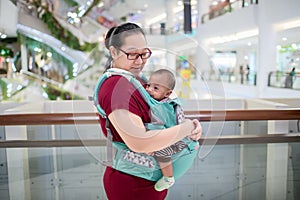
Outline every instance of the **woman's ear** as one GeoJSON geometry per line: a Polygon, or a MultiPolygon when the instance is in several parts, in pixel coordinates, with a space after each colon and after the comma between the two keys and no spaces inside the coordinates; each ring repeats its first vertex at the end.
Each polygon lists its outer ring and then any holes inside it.
{"type": "Polygon", "coordinates": [[[112,46],[109,47],[110,55],[111,55],[114,60],[118,54],[118,52],[116,48],[112,46]]]}

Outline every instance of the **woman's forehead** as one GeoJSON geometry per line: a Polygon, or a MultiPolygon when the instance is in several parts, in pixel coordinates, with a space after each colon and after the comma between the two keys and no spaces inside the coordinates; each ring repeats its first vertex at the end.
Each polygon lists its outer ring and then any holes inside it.
{"type": "Polygon", "coordinates": [[[147,48],[147,43],[145,38],[143,34],[139,33],[135,34],[133,34],[128,36],[125,38],[124,39],[124,44],[122,46],[126,47],[128,49],[143,49],[147,48]]]}

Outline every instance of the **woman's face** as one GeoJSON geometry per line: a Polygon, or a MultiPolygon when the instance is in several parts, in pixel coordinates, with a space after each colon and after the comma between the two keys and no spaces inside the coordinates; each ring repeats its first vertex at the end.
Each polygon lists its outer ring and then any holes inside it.
{"type": "Polygon", "coordinates": [[[114,68],[119,68],[130,72],[136,76],[137,77],[142,70],[147,61],[147,59],[142,59],[140,55],[137,59],[132,60],[128,59],[126,53],[135,53],[142,54],[148,52],[146,40],[143,34],[139,33],[125,37],[124,44],[119,48],[121,49],[117,49],[111,45],[110,49],[113,60],[114,60],[113,65],[114,68]]]}

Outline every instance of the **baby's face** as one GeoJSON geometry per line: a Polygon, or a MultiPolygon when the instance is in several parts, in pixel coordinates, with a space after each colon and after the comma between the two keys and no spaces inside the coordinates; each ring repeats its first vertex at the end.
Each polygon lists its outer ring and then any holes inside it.
{"type": "Polygon", "coordinates": [[[169,89],[168,86],[166,78],[161,75],[152,75],[150,78],[148,83],[146,87],[146,91],[150,94],[150,96],[159,101],[165,98],[169,97],[169,96],[172,92],[173,91],[169,89]]]}

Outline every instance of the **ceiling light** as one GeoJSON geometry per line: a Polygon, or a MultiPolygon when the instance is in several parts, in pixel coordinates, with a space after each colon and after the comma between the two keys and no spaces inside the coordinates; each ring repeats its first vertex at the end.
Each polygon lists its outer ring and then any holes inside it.
{"type": "Polygon", "coordinates": [[[34,51],[37,52],[41,52],[41,49],[37,47],[34,47],[34,51]]]}
{"type": "Polygon", "coordinates": [[[253,29],[251,30],[245,31],[236,33],[236,34],[227,35],[225,36],[221,36],[210,38],[207,40],[214,44],[219,44],[243,39],[253,37],[258,35],[258,29],[253,29]]]}
{"type": "Polygon", "coordinates": [[[250,30],[236,33],[237,40],[238,39],[242,39],[252,37],[258,35],[258,30],[256,29],[252,29],[254,30],[250,30]]]}
{"type": "Polygon", "coordinates": [[[197,5],[197,0],[191,0],[191,5],[197,5]]]}
{"type": "MultiPolygon", "coordinates": [[[[155,17],[147,21],[146,24],[149,26],[162,20],[166,18],[167,14],[166,13],[162,13],[162,14],[155,17]]],[[[177,13],[183,10],[183,6],[178,6],[174,8],[173,11],[175,13],[177,13]]]]}
{"type": "Polygon", "coordinates": [[[150,25],[160,21],[164,19],[165,17],[166,19],[166,13],[164,13],[162,14],[157,16],[147,21],[147,25],[150,25]]]}
{"type": "Polygon", "coordinates": [[[211,2],[213,3],[211,4],[215,6],[219,4],[218,3],[217,1],[213,1],[215,2],[211,2]]]}
{"type": "Polygon", "coordinates": [[[104,6],[104,3],[102,1],[96,6],[100,8],[104,6]]]}
{"type": "Polygon", "coordinates": [[[4,39],[8,36],[5,34],[0,34],[1,36],[0,35],[1,39],[4,39]]]}
{"type": "Polygon", "coordinates": [[[297,44],[294,43],[291,45],[293,49],[298,49],[297,44]]]}
{"type": "Polygon", "coordinates": [[[47,54],[47,57],[52,57],[52,53],[51,52],[47,52],[46,56],[47,54]]]}
{"type": "Polygon", "coordinates": [[[5,39],[7,37],[7,33],[6,35],[3,30],[0,30],[0,37],[1,39],[5,39]]]}
{"type": "Polygon", "coordinates": [[[279,30],[285,30],[295,28],[300,27],[300,19],[298,20],[291,21],[284,23],[282,23],[278,25],[279,30]]]}

